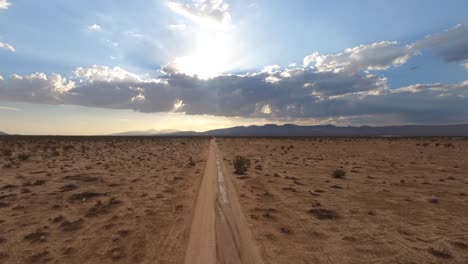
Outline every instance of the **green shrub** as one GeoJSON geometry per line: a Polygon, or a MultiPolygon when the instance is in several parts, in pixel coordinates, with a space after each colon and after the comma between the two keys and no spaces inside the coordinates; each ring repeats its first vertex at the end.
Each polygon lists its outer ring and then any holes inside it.
{"type": "Polygon", "coordinates": [[[248,158],[241,156],[235,156],[233,164],[235,169],[235,173],[238,174],[245,174],[249,168],[250,166],[250,161],[248,158]]]}
{"type": "Polygon", "coordinates": [[[18,155],[18,159],[22,161],[28,160],[30,158],[30,154],[24,153],[22,153],[18,155]]]}
{"type": "Polygon", "coordinates": [[[345,177],[346,173],[344,170],[340,169],[335,169],[337,170],[333,171],[332,176],[335,178],[341,179],[345,177]]]}

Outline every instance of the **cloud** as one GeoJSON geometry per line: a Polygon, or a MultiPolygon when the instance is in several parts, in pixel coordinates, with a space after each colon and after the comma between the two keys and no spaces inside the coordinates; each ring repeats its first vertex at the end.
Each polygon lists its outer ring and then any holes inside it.
{"type": "Polygon", "coordinates": [[[102,30],[101,26],[97,24],[93,24],[94,25],[90,25],[88,28],[89,30],[94,31],[100,31],[102,30]]]}
{"type": "Polygon", "coordinates": [[[305,57],[303,63],[305,67],[310,66],[321,72],[340,72],[353,74],[364,71],[380,71],[399,66],[407,63],[409,59],[425,50],[430,50],[439,56],[446,62],[450,62],[463,61],[468,59],[468,24],[464,25],[458,25],[441,33],[430,35],[409,45],[403,45],[393,41],[385,41],[368,44],[346,49],[343,53],[321,55],[315,52],[305,57]]]}
{"type": "Polygon", "coordinates": [[[11,4],[12,3],[8,2],[8,0],[0,0],[0,9],[8,9],[11,4]]]}
{"type": "Polygon", "coordinates": [[[114,47],[118,47],[119,46],[119,42],[108,40],[105,41],[111,46],[114,47]]]}
{"type": "Polygon", "coordinates": [[[145,36],[142,34],[129,30],[131,31],[125,31],[123,34],[129,37],[136,39],[143,39],[145,36]]]}
{"type": "Polygon", "coordinates": [[[468,110],[466,106],[468,103],[468,81],[452,85],[440,84],[419,84],[388,91],[384,94],[379,96],[369,96],[358,101],[360,108],[350,112],[358,115],[364,112],[375,115],[390,114],[398,116],[400,122],[411,123],[466,123],[468,120],[468,110]]]}
{"type": "Polygon", "coordinates": [[[462,61],[468,59],[468,24],[462,25],[460,24],[441,33],[430,35],[419,41],[414,44],[414,47],[418,49],[430,49],[447,62],[453,62],[462,61]]]}
{"type": "Polygon", "coordinates": [[[16,51],[14,47],[11,45],[7,43],[4,43],[0,42],[0,49],[5,49],[9,51],[14,52],[16,51]]]}
{"type": "Polygon", "coordinates": [[[186,29],[187,27],[187,25],[185,24],[172,24],[168,26],[169,29],[175,31],[182,31],[186,29]]]}
{"type": "Polygon", "coordinates": [[[222,0],[193,0],[191,4],[186,4],[179,1],[170,1],[168,4],[169,8],[175,12],[188,18],[194,20],[198,22],[212,22],[224,24],[226,23],[230,23],[231,17],[228,11],[229,6],[222,0]]]}
{"type": "Polygon", "coordinates": [[[130,73],[119,67],[109,68],[111,67],[94,65],[90,68],[86,68],[78,67],[74,72],[75,76],[81,81],[90,83],[97,82],[121,82],[125,81],[130,82],[137,82],[142,81],[138,75],[130,73]]]}
{"type": "MultiPolygon", "coordinates": [[[[51,104],[67,104],[117,109],[130,109],[142,112],[175,112],[190,115],[204,115],[232,117],[298,120],[352,120],[366,123],[390,120],[394,123],[459,123],[468,122],[468,81],[456,84],[418,84],[392,89],[388,87],[386,77],[372,73],[378,70],[383,70],[401,65],[425,47],[438,50],[439,45],[434,43],[453,43],[439,36],[437,41],[430,41],[431,45],[418,42],[408,45],[385,41],[347,49],[342,53],[324,55],[312,54],[304,59],[304,68],[291,65],[284,69],[277,65],[265,66],[261,71],[242,74],[222,74],[207,79],[203,79],[178,72],[169,66],[161,69],[162,76],[156,79],[147,79],[122,68],[95,65],[88,68],[77,68],[69,80],[58,74],[49,74],[39,73],[28,75],[13,75],[8,78],[0,78],[0,101],[12,101],[51,104]]],[[[452,38],[454,43],[459,43],[458,38],[452,38]]]]}
{"type": "Polygon", "coordinates": [[[304,66],[312,66],[321,72],[342,72],[352,74],[354,74],[360,71],[385,70],[391,67],[399,66],[406,63],[410,57],[416,53],[412,47],[407,45],[400,45],[399,43],[390,41],[383,41],[367,45],[362,45],[352,48],[348,48],[342,53],[324,55],[320,55],[316,52],[304,58],[304,66]]]}
{"type": "Polygon", "coordinates": [[[7,107],[0,106],[0,111],[19,111],[21,110],[17,108],[7,107]]]}
{"type": "Polygon", "coordinates": [[[43,73],[37,73],[29,75],[12,75],[10,79],[0,80],[0,93],[2,94],[1,101],[13,101],[35,103],[53,104],[62,102],[62,95],[70,91],[70,89],[74,87],[75,83],[72,81],[68,81],[59,74],[52,74],[49,76],[43,73]]]}
{"type": "Polygon", "coordinates": [[[267,65],[269,66],[264,66],[262,70],[262,72],[268,73],[272,74],[273,73],[281,68],[279,65],[267,65]]]}
{"type": "Polygon", "coordinates": [[[240,75],[236,74],[223,75],[205,80],[183,74],[170,72],[156,80],[145,80],[118,67],[94,66],[90,68],[78,68],[72,82],[57,74],[47,75],[40,73],[23,76],[14,75],[6,80],[0,81],[1,100],[55,104],[69,104],[118,109],[130,109],[143,112],[180,112],[189,115],[205,115],[235,117],[262,117],[272,119],[285,118],[290,119],[346,119],[377,120],[381,117],[392,117],[395,121],[412,123],[429,122],[466,122],[468,118],[468,82],[450,85],[440,84],[419,84],[397,89],[388,89],[385,77],[368,74],[346,74],[342,72],[320,72],[305,68],[299,68],[261,72],[240,75]],[[276,82],[268,82],[267,78],[275,78],[276,82]]]}

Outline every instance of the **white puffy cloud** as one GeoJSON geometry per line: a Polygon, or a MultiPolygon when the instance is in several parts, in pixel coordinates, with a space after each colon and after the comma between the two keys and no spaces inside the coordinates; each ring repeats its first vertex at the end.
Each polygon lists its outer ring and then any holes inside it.
{"type": "Polygon", "coordinates": [[[101,26],[97,24],[93,24],[94,25],[90,25],[88,28],[89,30],[94,31],[100,31],[102,30],[101,26]]]}
{"type": "Polygon", "coordinates": [[[229,6],[222,0],[193,0],[191,4],[183,3],[180,1],[171,1],[167,4],[171,10],[193,20],[201,22],[207,22],[226,23],[230,23],[231,17],[228,11],[229,6]]]}
{"type": "Polygon", "coordinates": [[[140,102],[145,100],[146,99],[143,94],[141,94],[141,93],[131,98],[132,103],[133,102],[137,101],[140,102]]]}
{"type": "Polygon", "coordinates": [[[463,25],[458,25],[441,33],[430,35],[421,40],[408,45],[403,45],[393,41],[384,41],[366,45],[362,45],[346,49],[343,53],[320,55],[317,51],[305,57],[303,62],[304,66],[313,66],[317,71],[324,72],[341,72],[351,74],[364,71],[377,71],[386,70],[392,67],[396,67],[405,64],[413,56],[420,53],[425,50],[430,50],[442,58],[445,62],[463,61],[468,59],[468,24],[463,25]]]}
{"type": "Polygon", "coordinates": [[[9,51],[14,52],[16,51],[14,47],[11,45],[7,43],[4,43],[0,42],[0,49],[5,49],[9,51]]]}
{"type": "Polygon", "coordinates": [[[362,45],[352,48],[346,49],[343,53],[324,55],[320,55],[316,52],[304,58],[304,66],[312,66],[321,72],[342,72],[350,74],[354,74],[360,71],[385,70],[391,67],[399,66],[406,63],[411,56],[415,54],[414,49],[410,46],[401,45],[397,42],[385,41],[384,41],[367,45],[362,45]]]}
{"type": "Polygon", "coordinates": [[[79,79],[86,82],[120,82],[125,81],[136,82],[141,81],[140,77],[125,70],[119,67],[109,68],[111,67],[94,65],[90,68],[86,68],[78,67],[74,72],[75,76],[79,79]]]}
{"type": "Polygon", "coordinates": [[[276,72],[274,71],[278,71],[281,67],[278,65],[267,65],[269,66],[264,66],[262,70],[262,72],[269,73],[271,73],[269,74],[276,72]]]}
{"type": "Polygon", "coordinates": [[[0,9],[8,9],[11,4],[12,3],[8,2],[8,0],[0,0],[0,9]]]}

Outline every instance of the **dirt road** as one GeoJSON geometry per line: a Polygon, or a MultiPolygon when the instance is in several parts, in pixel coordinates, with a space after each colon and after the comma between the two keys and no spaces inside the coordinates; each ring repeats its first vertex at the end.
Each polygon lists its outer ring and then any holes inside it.
{"type": "Polygon", "coordinates": [[[231,174],[226,172],[223,162],[222,156],[216,144],[216,140],[214,139],[210,142],[209,153],[204,175],[200,186],[193,218],[188,246],[185,257],[185,263],[202,263],[206,264],[215,263],[263,263],[256,245],[242,212],[237,193],[230,179],[231,174]]]}

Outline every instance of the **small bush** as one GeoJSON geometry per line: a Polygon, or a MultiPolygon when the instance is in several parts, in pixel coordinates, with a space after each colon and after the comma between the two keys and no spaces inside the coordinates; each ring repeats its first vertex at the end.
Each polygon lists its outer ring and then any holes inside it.
{"type": "Polygon", "coordinates": [[[35,181],[32,183],[33,186],[37,186],[45,184],[45,180],[39,179],[35,181]]]}
{"type": "Polygon", "coordinates": [[[65,151],[72,150],[70,149],[74,149],[76,148],[72,145],[65,145],[65,147],[64,145],[62,149],[65,151]]]}
{"type": "Polygon", "coordinates": [[[71,232],[76,231],[80,229],[81,229],[82,224],[83,220],[81,219],[79,219],[75,221],[69,221],[67,220],[61,223],[60,227],[62,228],[62,231],[67,232],[71,232]]]}
{"type": "Polygon", "coordinates": [[[193,167],[193,166],[197,165],[196,164],[192,157],[190,155],[189,157],[189,166],[193,167]]]}
{"type": "Polygon", "coordinates": [[[11,156],[13,152],[11,149],[2,149],[1,151],[2,155],[7,156],[11,156]]]}
{"type": "Polygon", "coordinates": [[[85,192],[81,193],[77,193],[73,194],[70,198],[71,201],[75,201],[79,200],[84,201],[87,199],[103,196],[105,196],[105,194],[101,193],[88,192],[85,192]]]}
{"type": "Polygon", "coordinates": [[[250,166],[250,161],[248,158],[241,156],[236,156],[234,159],[233,165],[234,165],[236,175],[237,174],[245,174],[249,168],[250,166]]]}
{"type": "Polygon", "coordinates": [[[455,148],[455,145],[451,143],[447,143],[443,145],[445,146],[444,147],[449,148],[452,147],[450,148],[455,148]]]}
{"type": "Polygon", "coordinates": [[[313,208],[309,210],[309,213],[313,214],[316,218],[321,220],[332,219],[338,219],[339,217],[338,213],[336,211],[322,208],[313,208]]]}
{"type": "Polygon", "coordinates": [[[344,170],[340,169],[335,169],[337,170],[333,171],[332,176],[335,178],[341,179],[345,177],[346,173],[344,170]]]}
{"type": "Polygon", "coordinates": [[[18,159],[22,161],[28,160],[30,158],[30,154],[24,153],[22,153],[18,155],[18,159]]]}
{"type": "Polygon", "coordinates": [[[78,188],[79,187],[73,184],[68,184],[66,185],[65,185],[60,188],[61,192],[65,192],[74,190],[78,188]]]}
{"type": "Polygon", "coordinates": [[[445,259],[449,259],[453,257],[451,253],[446,249],[436,248],[432,248],[432,247],[428,249],[428,252],[433,255],[437,257],[445,259]]]}
{"type": "Polygon", "coordinates": [[[28,182],[23,185],[24,186],[38,186],[42,185],[46,183],[46,181],[41,179],[38,179],[33,182],[34,183],[28,182]]]}

